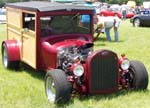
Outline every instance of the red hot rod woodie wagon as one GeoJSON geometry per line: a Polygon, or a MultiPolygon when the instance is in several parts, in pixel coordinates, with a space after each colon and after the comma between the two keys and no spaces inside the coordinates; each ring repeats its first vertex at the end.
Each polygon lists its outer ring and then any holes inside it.
{"type": "Polygon", "coordinates": [[[20,61],[25,63],[37,70],[43,70],[47,72],[45,78],[45,89],[47,98],[51,102],[59,102],[68,101],[73,93],[76,92],[80,93],[81,95],[86,94],[96,94],[111,93],[116,92],[122,89],[146,89],[148,84],[148,74],[145,67],[141,62],[129,59],[123,55],[120,58],[115,52],[105,49],[101,49],[93,52],[94,33],[93,26],[94,19],[93,8],[85,6],[73,4],[50,2],[44,2],[30,1],[32,2],[27,2],[11,3],[6,5],[7,13],[7,39],[3,41],[1,46],[2,56],[2,61],[5,68],[18,68],[20,61]],[[83,16],[89,17],[89,21],[85,23],[82,21],[83,16]]]}

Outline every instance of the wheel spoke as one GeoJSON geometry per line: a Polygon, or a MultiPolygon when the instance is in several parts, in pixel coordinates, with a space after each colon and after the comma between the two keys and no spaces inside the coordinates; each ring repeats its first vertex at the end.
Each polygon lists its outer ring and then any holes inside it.
{"type": "Polygon", "coordinates": [[[134,23],[135,27],[139,27],[140,25],[140,20],[139,19],[135,19],[134,23]]]}
{"type": "Polygon", "coordinates": [[[54,102],[56,97],[55,83],[54,83],[53,79],[49,76],[48,78],[47,76],[46,85],[46,94],[47,92],[48,99],[50,102],[54,102]]]}
{"type": "Polygon", "coordinates": [[[49,101],[49,102],[54,103],[59,103],[68,101],[70,98],[70,86],[66,78],[66,74],[61,70],[57,69],[51,69],[53,70],[48,70],[46,74],[45,81],[45,89],[47,97],[49,101]]]}
{"type": "Polygon", "coordinates": [[[5,47],[4,46],[3,55],[3,62],[5,67],[9,66],[8,65],[8,55],[5,47]]]}

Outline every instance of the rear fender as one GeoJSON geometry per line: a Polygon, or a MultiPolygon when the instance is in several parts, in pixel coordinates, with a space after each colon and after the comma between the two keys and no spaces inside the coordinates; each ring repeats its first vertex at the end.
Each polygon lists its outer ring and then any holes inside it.
{"type": "Polygon", "coordinates": [[[1,45],[2,49],[4,44],[5,44],[7,48],[8,56],[9,61],[20,61],[20,47],[19,43],[15,40],[7,40],[2,42],[2,47],[1,45]]]}

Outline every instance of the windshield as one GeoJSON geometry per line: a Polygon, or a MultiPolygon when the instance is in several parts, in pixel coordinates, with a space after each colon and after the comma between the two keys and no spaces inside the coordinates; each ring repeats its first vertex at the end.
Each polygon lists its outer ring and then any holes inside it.
{"type": "Polygon", "coordinates": [[[83,16],[83,14],[81,15],[77,13],[78,14],[70,15],[51,16],[41,17],[40,20],[41,35],[42,37],[53,36],[63,34],[90,34],[91,32],[91,18],[89,14],[85,14],[83,16]]]}

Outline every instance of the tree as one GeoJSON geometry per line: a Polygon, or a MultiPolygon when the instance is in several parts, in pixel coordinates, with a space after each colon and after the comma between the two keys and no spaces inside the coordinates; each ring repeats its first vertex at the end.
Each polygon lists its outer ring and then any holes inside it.
{"type": "Polygon", "coordinates": [[[143,4],[143,0],[134,0],[136,1],[136,5],[142,5],[143,4]]]}

